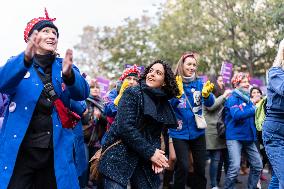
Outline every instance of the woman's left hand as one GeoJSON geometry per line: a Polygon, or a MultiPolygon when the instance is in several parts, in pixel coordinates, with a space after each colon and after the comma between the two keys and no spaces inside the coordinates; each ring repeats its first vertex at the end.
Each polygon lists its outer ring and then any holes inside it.
{"type": "Polygon", "coordinates": [[[73,51],[71,49],[67,49],[64,60],[63,59],[62,70],[63,75],[67,77],[68,79],[71,75],[71,73],[73,61],[73,51]]]}
{"type": "Polygon", "coordinates": [[[152,169],[155,173],[156,174],[162,173],[161,172],[165,169],[162,167],[160,167],[153,163],[152,164],[152,169]]]}

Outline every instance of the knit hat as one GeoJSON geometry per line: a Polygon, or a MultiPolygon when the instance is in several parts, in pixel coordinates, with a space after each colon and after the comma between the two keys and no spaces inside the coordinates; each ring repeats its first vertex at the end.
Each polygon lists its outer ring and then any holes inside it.
{"type": "Polygon", "coordinates": [[[135,63],[132,67],[128,68],[125,69],[123,73],[119,79],[119,80],[123,81],[127,76],[134,76],[139,78],[140,76],[140,72],[136,64],[135,63]]]}
{"type": "Polygon", "coordinates": [[[55,18],[49,18],[48,12],[47,11],[45,7],[45,17],[41,17],[35,18],[28,22],[28,23],[25,29],[24,34],[24,39],[26,43],[28,41],[28,37],[32,34],[34,30],[38,30],[39,31],[44,28],[47,27],[53,28],[55,29],[57,33],[57,37],[59,37],[58,28],[52,23],[57,19],[55,18]]]}
{"type": "Polygon", "coordinates": [[[250,77],[249,74],[241,72],[237,73],[236,73],[231,80],[231,82],[234,88],[240,83],[242,79],[247,78],[248,78],[249,82],[250,81],[250,77]]]}

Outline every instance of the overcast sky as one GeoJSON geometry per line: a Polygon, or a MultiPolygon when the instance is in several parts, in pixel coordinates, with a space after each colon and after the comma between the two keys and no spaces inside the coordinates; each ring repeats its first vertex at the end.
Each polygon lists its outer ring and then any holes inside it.
{"type": "Polygon", "coordinates": [[[36,17],[44,17],[44,7],[46,7],[51,18],[56,18],[55,24],[58,28],[60,33],[58,49],[62,57],[67,48],[72,48],[78,41],[78,37],[82,32],[83,27],[87,25],[96,26],[116,26],[123,23],[123,19],[128,17],[135,18],[139,17],[143,14],[143,10],[148,10],[149,14],[152,15],[157,11],[157,6],[153,6],[164,2],[167,0],[68,0],[70,1],[62,0],[6,0],[1,2],[0,11],[1,29],[0,42],[0,65],[4,64],[8,58],[25,50],[26,44],[23,38],[24,29],[28,21],[36,17]]]}

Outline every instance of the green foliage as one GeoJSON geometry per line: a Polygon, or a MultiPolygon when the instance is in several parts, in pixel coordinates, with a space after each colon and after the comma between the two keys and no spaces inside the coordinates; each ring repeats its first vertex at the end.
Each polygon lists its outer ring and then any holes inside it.
{"type": "Polygon", "coordinates": [[[208,71],[217,73],[220,70],[221,64],[224,60],[231,60],[237,69],[240,65],[246,65],[250,74],[259,76],[264,75],[266,70],[271,66],[276,52],[277,45],[284,36],[284,3],[279,0],[182,0],[168,0],[165,4],[161,5],[156,17],[152,18],[144,16],[138,19],[126,19],[123,25],[113,28],[108,27],[100,28],[86,27],[81,38],[81,42],[75,47],[80,53],[78,60],[81,64],[87,67],[90,75],[102,75],[112,79],[118,77],[121,73],[125,64],[131,64],[146,65],[155,59],[162,59],[167,60],[170,64],[175,65],[182,53],[186,51],[196,51],[200,54],[199,69],[201,72],[208,73],[208,71]]]}

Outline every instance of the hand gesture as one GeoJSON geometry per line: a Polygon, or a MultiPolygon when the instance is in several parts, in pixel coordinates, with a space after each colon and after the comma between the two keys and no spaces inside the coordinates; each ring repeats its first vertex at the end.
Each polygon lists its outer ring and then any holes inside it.
{"type": "Polygon", "coordinates": [[[202,91],[202,95],[204,98],[208,98],[208,97],[213,90],[214,88],[214,84],[212,83],[208,80],[204,85],[202,91]]]}
{"type": "Polygon", "coordinates": [[[67,78],[71,76],[71,73],[73,61],[73,51],[71,49],[67,49],[64,60],[63,59],[62,70],[63,75],[67,77],[67,78]]]}
{"type": "Polygon", "coordinates": [[[123,93],[125,90],[129,85],[128,81],[125,79],[123,82],[118,95],[115,99],[114,102],[115,105],[117,106],[119,102],[121,97],[122,97],[123,93]]]}
{"type": "Polygon", "coordinates": [[[156,150],[154,154],[150,159],[152,162],[153,163],[158,167],[169,167],[168,163],[168,159],[166,158],[164,154],[165,154],[165,152],[161,150],[157,149],[156,150]]]}
{"type": "Polygon", "coordinates": [[[152,169],[155,173],[156,174],[162,173],[161,172],[165,169],[162,167],[160,167],[153,163],[152,164],[152,169]]]}
{"type": "Polygon", "coordinates": [[[25,60],[26,62],[30,62],[36,53],[36,51],[39,45],[40,38],[38,36],[38,31],[36,30],[35,29],[29,38],[28,43],[27,41],[27,46],[25,50],[25,60]]]}
{"type": "Polygon", "coordinates": [[[223,95],[226,99],[227,98],[231,95],[232,91],[231,89],[227,89],[227,91],[226,89],[223,95]]]}
{"type": "Polygon", "coordinates": [[[183,90],[183,86],[182,77],[180,76],[176,76],[176,81],[178,88],[179,92],[179,96],[178,94],[177,98],[180,98],[182,95],[184,91],[183,90]]]}

